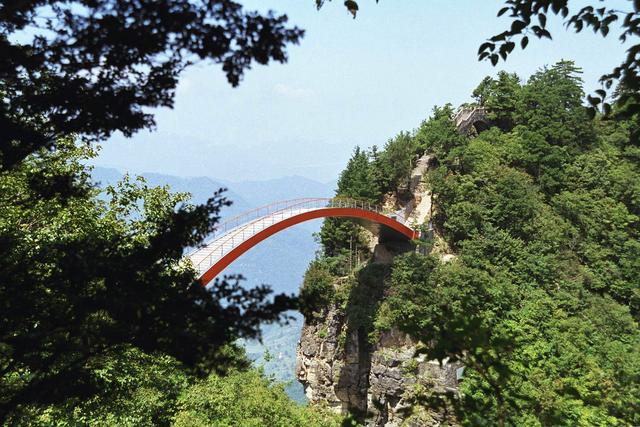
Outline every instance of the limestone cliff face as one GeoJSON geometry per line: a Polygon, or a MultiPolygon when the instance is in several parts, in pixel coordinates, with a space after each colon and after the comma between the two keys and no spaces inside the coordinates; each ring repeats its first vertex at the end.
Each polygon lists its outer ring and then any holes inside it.
{"type": "MultiPolygon", "coordinates": [[[[450,425],[455,422],[442,410],[431,409],[417,402],[415,397],[448,392],[456,393],[461,365],[454,363],[430,361],[416,354],[419,344],[410,337],[394,328],[373,337],[352,321],[346,311],[344,304],[334,303],[310,319],[306,319],[297,351],[296,376],[303,385],[310,404],[326,406],[339,413],[350,412],[357,415],[367,426],[438,426],[446,422],[450,425]]],[[[418,160],[404,204],[391,197],[387,199],[387,208],[392,207],[403,212],[410,221],[421,224],[429,220],[431,213],[431,195],[421,176],[427,171],[430,159],[425,156],[418,160]]],[[[389,264],[397,252],[378,243],[374,249],[373,263],[389,264]]],[[[369,293],[364,289],[365,297],[371,299],[368,303],[377,304],[384,297],[373,290],[369,293]]],[[[337,281],[334,285],[337,292],[346,285],[346,279],[337,281]]]]}
{"type": "Polygon", "coordinates": [[[354,331],[346,337],[341,332],[348,327],[342,308],[334,306],[326,309],[322,317],[305,323],[297,353],[296,376],[303,385],[310,403],[329,407],[339,413],[351,412],[360,416],[367,426],[439,426],[446,420],[450,424],[455,422],[442,411],[432,409],[418,403],[413,399],[419,394],[457,392],[459,364],[426,360],[423,356],[416,356],[417,344],[408,336],[394,329],[381,335],[374,345],[354,331]]]}
{"type": "Polygon", "coordinates": [[[456,363],[429,361],[422,356],[416,356],[417,344],[408,336],[394,329],[381,335],[377,343],[371,344],[355,330],[341,342],[341,332],[348,327],[342,309],[334,306],[326,310],[321,317],[305,322],[298,348],[296,374],[311,404],[326,406],[338,413],[352,412],[361,416],[367,426],[439,426],[446,420],[450,424],[456,422],[444,413],[417,403],[414,398],[419,394],[456,392],[458,383],[457,374],[460,365],[456,363]]]}
{"type": "Polygon", "coordinates": [[[296,375],[305,387],[305,393],[310,403],[326,405],[337,412],[354,411],[367,411],[368,374],[370,367],[370,355],[356,330],[348,336],[343,332],[347,327],[345,314],[341,308],[334,306],[328,308],[322,313],[323,317],[305,321],[298,349],[297,358],[296,375]]]}

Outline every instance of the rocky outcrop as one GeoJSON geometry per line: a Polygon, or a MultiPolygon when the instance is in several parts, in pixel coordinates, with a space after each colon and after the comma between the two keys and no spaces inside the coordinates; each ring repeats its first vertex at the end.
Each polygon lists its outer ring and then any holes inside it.
{"type": "Polygon", "coordinates": [[[416,398],[421,390],[427,390],[431,393],[457,392],[457,384],[456,371],[460,365],[446,362],[441,364],[436,361],[428,361],[422,356],[416,356],[417,344],[406,335],[396,330],[392,330],[383,335],[373,351],[369,379],[368,407],[370,411],[366,420],[368,426],[438,426],[446,420],[451,424],[454,420],[449,419],[445,413],[417,402],[416,398]]]}
{"type": "MultiPolygon", "coordinates": [[[[420,402],[417,397],[457,392],[458,380],[456,374],[461,365],[455,363],[430,361],[419,355],[417,350],[421,344],[394,328],[380,333],[373,337],[348,316],[344,303],[335,303],[305,321],[297,352],[296,376],[303,385],[310,404],[326,406],[338,413],[352,413],[368,426],[375,427],[389,426],[438,426],[444,424],[451,425],[455,423],[442,408],[434,408],[420,402]]],[[[422,224],[429,220],[431,215],[431,195],[424,181],[431,159],[428,155],[417,160],[409,188],[412,197],[402,204],[392,196],[385,200],[390,209],[402,211],[411,224],[422,224]]],[[[378,243],[373,250],[373,262],[379,264],[390,264],[397,251],[378,243]]],[[[337,293],[344,286],[348,286],[347,281],[343,280],[335,284],[337,293]]],[[[377,305],[381,301],[373,301],[377,292],[372,291],[368,303],[377,305]]]]}
{"type": "Polygon", "coordinates": [[[298,349],[296,373],[298,379],[303,385],[310,404],[321,405],[343,414],[349,412],[360,416],[361,421],[370,427],[413,426],[439,426],[446,420],[450,424],[454,423],[444,411],[432,408],[416,401],[417,395],[438,393],[457,392],[457,371],[461,365],[457,363],[430,361],[416,354],[419,345],[408,336],[395,329],[382,334],[375,344],[371,344],[355,330],[346,335],[347,326],[342,308],[334,306],[326,310],[321,317],[305,324],[298,349]]]}
{"type": "Polygon", "coordinates": [[[303,385],[309,402],[313,404],[320,404],[330,408],[339,413],[345,413],[349,411],[366,411],[367,404],[366,400],[368,384],[367,377],[369,366],[368,354],[361,346],[357,331],[353,332],[346,336],[345,314],[339,307],[335,306],[324,310],[322,319],[307,319],[303,328],[297,354],[296,376],[303,385]]]}
{"type": "Polygon", "coordinates": [[[423,224],[431,218],[432,212],[432,195],[425,181],[425,176],[427,173],[430,165],[433,160],[433,156],[425,154],[417,160],[416,165],[412,172],[410,182],[410,189],[412,193],[412,198],[405,209],[405,216],[410,224],[415,225],[423,224]]]}

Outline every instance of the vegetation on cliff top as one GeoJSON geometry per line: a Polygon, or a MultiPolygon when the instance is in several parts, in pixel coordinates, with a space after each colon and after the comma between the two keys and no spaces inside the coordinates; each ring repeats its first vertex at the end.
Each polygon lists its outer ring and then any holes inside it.
{"type": "MultiPolygon", "coordinates": [[[[417,150],[433,154],[438,164],[428,177],[436,206],[435,227],[458,257],[445,264],[436,258],[412,253],[396,257],[374,324],[379,330],[395,325],[428,345],[424,350],[430,358],[462,360],[466,367],[459,398],[449,399],[463,425],[634,425],[640,423],[640,329],[637,324],[640,317],[640,146],[634,137],[637,121],[591,119],[584,104],[579,68],[565,60],[535,73],[524,84],[517,75],[502,73],[482,81],[474,93],[477,104],[490,109],[491,128],[477,135],[463,136],[456,131],[449,106],[435,109],[432,116],[410,135],[417,150]]],[[[345,244],[342,236],[326,228],[322,243],[345,244]]],[[[342,180],[340,192],[357,191],[361,187],[342,180]]],[[[375,163],[369,161],[370,175],[376,176],[375,163]]]]}

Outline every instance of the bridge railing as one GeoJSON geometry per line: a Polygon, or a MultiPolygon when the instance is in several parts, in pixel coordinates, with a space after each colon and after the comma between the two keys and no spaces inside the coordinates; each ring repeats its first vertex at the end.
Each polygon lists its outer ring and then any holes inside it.
{"type": "Polygon", "coordinates": [[[269,214],[286,208],[291,205],[310,200],[315,200],[312,198],[303,198],[297,199],[276,202],[253,209],[242,213],[224,221],[217,226],[212,234],[207,237],[205,244],[214,240],[220,236],[225,234],[229,231],[253,220],[269,215],[269,214]]]}
{"type": "Polygon", "coordinates": [[[203,264],[207,267],[212,265],[229,251],[253,235],[271,225],[301,212],[321,208],[356,208],[374,212],[384,215],[404,224],[406,221],[402,214],[395,212],[385,212],[380,206],[367,201],[340,197],[334,198],[302,198],[278,202],[260,207],[236,216],[220,224],[215,231],[207,240],[203,246],[210,247],[207,256],[193,266],[200,271],[203,264]],[[267,225],[267,219],[271,221],[267,225]]]}
{"type": "MultiPolygon", "coordinates": [[[[220,236],[237,227],[247,223],[254,219],[258,219],[270,214],[302,205],[309,204],[313,207],[321,208],[324,202],[326,207],[355,207],[384,214],[382,209],[379,205],[373,204],[371,202],[342,197],[336,197],[334,198],[302,198],[276,202],[256,208],[233,217],[227,220],[223,221],[205,241],[205,243],[214,240],[220,236]]],[[[395,213],[388,213],[388,216],[392,214],[398,216],[404,221],[403,216],[395,213]]]]}

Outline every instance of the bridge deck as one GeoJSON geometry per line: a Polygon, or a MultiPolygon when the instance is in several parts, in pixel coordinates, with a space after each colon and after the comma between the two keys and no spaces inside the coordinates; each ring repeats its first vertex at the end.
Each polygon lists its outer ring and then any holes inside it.
{"type": "Polygon", "coordinates": [[[204,274],[208,269],[227,254],[239,244],[247,240],[251,237],[280,221],[312,210],[312,208],[299,208],[297,209],[288,209],[258,218],[247,223],[234,228],[210,242],[202,248],[190,254],[189,258],[200,275],[204,274]]]}
{"type": "Polygon", "coordinates": [[[334,216],[345,216],[376,225],[370,229],[376,233],[381,230],[409,240],[418,234],[406,225],[403,217],[396,213],[382,213],[378,207],[369,203],[350,199],[337,198],[333,199],[319,198],[309,198],[280,202],[254,210],[223,223],[211,240],[187,256],[197,271],[202,281],[206,283],[212,279],[231,262],[254,245],[282,229],[310,219],[334,216]]]}

